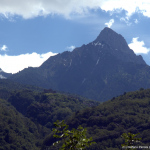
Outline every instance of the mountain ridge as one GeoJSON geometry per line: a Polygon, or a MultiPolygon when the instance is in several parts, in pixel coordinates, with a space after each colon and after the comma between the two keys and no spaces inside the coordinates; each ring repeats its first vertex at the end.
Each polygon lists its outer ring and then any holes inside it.
{"type": "Polygon", "coordinates": [[[0,67],[0,79],[5,79],[13,74],[9,73],[4,72],[0,67]]]}
{"type": "Polygon", "coordinates": [[[137,90],[142,87],[148,88],[150,81],[148,76],[150,75],[149,66],[145,62],[141,56],[136,56],[132,50],[128,46],[124,38],[111,29],[107,28],[104,28],[96,39],[92,42],[86,45],[76,48],[71,52],[67,51],[56,55],[51,57],[46,61],[38,68],[33,68],[31,67],[11,76],[10,79],[19,82],[26,84],[30,84],[47,88],[51,88],[55,90],[61,91],[68,92],[81,95],[91,99],[99,100],[100,101],[104,101],[128,91],[137,90]]]}

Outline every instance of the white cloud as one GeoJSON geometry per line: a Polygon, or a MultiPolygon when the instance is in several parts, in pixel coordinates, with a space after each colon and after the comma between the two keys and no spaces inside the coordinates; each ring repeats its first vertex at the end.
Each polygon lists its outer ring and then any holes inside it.
{"type": "Polygon", "coordinates": [[[0,48],[1,51],[7,51],[7,47],[8,46],[4,45],[0,48]]]}
{"type": "Polygon", "coordinates": [[[129,21],[129,17],[125,16],[127,17],[121,17],[120,20],[121,21],[125,22],[129,27],[132,23],[129,21]]]}
{"type": "Polygon", "coordinates": [[[132,14],[136,12],[140,12],[144,15],[148,17],[150,17],[150,1],[148,0],[62,0],[16,0],[10,1],[12,0],[0,0],[0,13],[2,14],[7,18],[14,15],[19,15],[26,19],[35,17],[40,16],[45,16],[51,14],[51,15],[56,14],[62,15],[69,18],[70,14],[82,14],[86,13],[90,9],[97,9],[101,8],[103,10],[108,11],[112,11],[118,12],[118,10],[123,10],[127,11],[127,16],[131,16],[132,14]]]}
{"type": "Polygon", "coordinates": [[[68,51],[71,51],[75,49],[75,45],[74,47],[73,45],[66,48],[68,51]]]}
{"type": "Polygon", "coordinates": [[[103,2],[103,0],[102,1],[96,0],[91,1],[91,0],[51,0],[12,0],[14,1],[6,0],[0,0],[0,13],[1,13],[6,17],[8,17],[14,15],[19,15],[26,19],[35,17],[40,16],[45,16],[51,14],[51,15],[56,14],[62,15],[68,17],[72,13],[76,13],[81,14],[86,12],[89,7],[91,9],[99,7],[103,2]]]}
{"type": "Polygon", "coordinates": [[[51,56],[53,56],[57,54],[55,53],[50,52],[43,54],[38,54],[34,52],[31,54],[23,54],[16,56],[9,56],[5,54],[6,55],[0,55],[0,67],[4,72],[11,73],[17,73],[19,71],[23,70],[24,68],[33,67],[38,67],[51,56]]]}
{"type": "Polygon", "coordinates": [[[138,41],[138,37],[132,39],[132,43],[129,44],[129,47],[137,54],[142,53],[140,54],[144,53],[142,54],[147,54],[150,50],[150,48],[145,47],[145,45],[144,41],[138,41]]]}
{"type": "Polygon", "coordinates": [[[103,4],[101,8],[106,11],[117,11],[117,9],[121,9],[126,11],[127,13],[126,15],[129,17],[136,12],[141,13],[145,16],[150,17],[150,1],[148,0],[108,0],[104,3],[103,4]]]}
{"type": "Polygon", "coordinates": [[[106,27],[110,27],[109,28],[113,25],[114,21],[114,19],[112,19],[107,23],[104,24],[108,26],[106,27]]]}

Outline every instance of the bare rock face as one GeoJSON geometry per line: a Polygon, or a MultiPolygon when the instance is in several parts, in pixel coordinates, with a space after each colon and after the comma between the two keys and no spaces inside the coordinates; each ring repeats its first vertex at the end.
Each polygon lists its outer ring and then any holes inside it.
{"type": "Polygon", "coordinates": [[[119,34],[118,34],[114,31],[112,29],[105,27],[107,28],[104,28],[94,42],[105,43],[107,45],[108,45],[110,51],[109,52],[119,59],[121,59],[123,61],[129,62],[133,62],[139,64],[146,64],[142,57],[143,56],[136,56],[133,51],[129,48],[123,36],[119,34]]]}

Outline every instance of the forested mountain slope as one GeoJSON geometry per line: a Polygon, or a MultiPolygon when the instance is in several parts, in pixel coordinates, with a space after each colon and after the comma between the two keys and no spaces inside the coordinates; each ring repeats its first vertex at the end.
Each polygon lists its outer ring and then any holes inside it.
{"type": "MultiPolygon", "coordinates": [[[[150,89],[145,90],[141,89],[140,91],[130,92],[115,98],[103,103],[98,106],[91,108],[87,108],[81,111],[76,112],[69,120],[67,123],[67,125],[68,123],[70,128],[76,128],[80,125],[86,128],[87,128],[89,137],[93,137],[91,138],[97,143],[89,148],[91,150],[120,150],[121,148],[121,144],[125,143],[124,142],[122,137],[121,139],[121,134],[130,132],[136,134],[136,133],[140,133],[138,136],[142,138],[141,143],[138,144],[142,146],[146,145],[150,145],[150,116],[149,118],[150,112],[150,89]]],[[[44,144],[45,145],[49,146],[48,145],[52,144],[49,139],[53,140],[52,136],[50,136],[45,139],[44,144]]]]}
{"type": "Polygon", "coordinates": [[[44,136],[45,136],[51,131],[47,129],[46,128],[36,124],[29,119],[20,114],[18,111],[17,112],[13,106],[12,106],[5,100],[0,99],[0,150],[39,150],[41,146],[44,136]]]}
{"type": "Polygon", "coordinates": [[[78,96],[64,94],[56,93],[55,91],[38,93],[33,91],[27,90],[23,90],[19,91],[12,93],[8,100],[16,109],[18,111],[24,115],[25,116],[29,118],[34,122],[38,123],[49,128],[51,128],[56,120],[65,120],[73,114],[73,113],[83,109],[87,107],[97,106],[99,103],[99,102],[91,100],[88,100],[82,97],[78,96]]]}
{"type": "Polygon", "coordinates": [[[53,126],[53,122],[57,120],[61,120],[69,118],[72,114],[87,107],[98,106],[99,102],[88,100],[82,97],[68,94],[63,94],[57,93],[51,89],[47,90],[46,89],[39,93],[37,90],[30,90],[24,87],[24,89],[18,87],[18,89],[12,87],[9,91],[8,87],[13,84],[5,84],[5,86],[1,84],[0,89],[1,93],[0,98],[4,97],[0,100],[0,150],[36,150],[41,149],[43,140],[47,135],[51,133],[51,130],[53,126]]]}

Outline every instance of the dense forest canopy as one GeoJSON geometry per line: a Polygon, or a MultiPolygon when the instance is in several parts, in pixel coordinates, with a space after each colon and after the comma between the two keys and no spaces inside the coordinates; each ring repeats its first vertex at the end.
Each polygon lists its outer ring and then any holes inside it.
{"type": "Polygon", "coordinates": [[[1,90],[0,99],[0,141],[0,149],[4,150],[7,149],[12,149],[16,150],[29,149],[37,150],[40,149],[44,150],[46,146],[52,148],[50,147],[55,141],[53,137],[52,127],[54,129],[53,123],[58,120],[64,120],[69,125],[69,129],[75,128],[76,129],[80,124],[83,128],[87,128],[87,138],[92,137],[96,144],[90,146],[89,149],[92,150],[111,150],[119,150],[124,142],[123,138],[120,136],[124,133],[130,132],[134,134],[139,133],[138,137],[142,138],[140,145],[150,145],[150,134],[149,136],[150,129],[150,120],[149,116],[150,112],[150,89],[145,89],[141,88],[140,90],[132,92],[126,92],[122,95],[115,97],[108,101],[101,103],[92,100],[88,100],[80,96],[62,93],[58,93],[52,90],[42,90],[44,91],[33,90],[27,88],[23,89],[23,88],[18,89],[16,88],[9,90],[1,85],[0,92],[1,90]]]}

